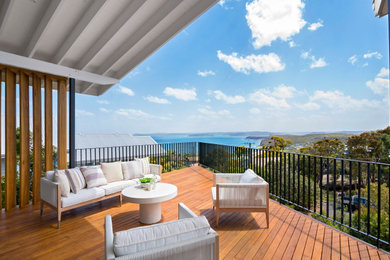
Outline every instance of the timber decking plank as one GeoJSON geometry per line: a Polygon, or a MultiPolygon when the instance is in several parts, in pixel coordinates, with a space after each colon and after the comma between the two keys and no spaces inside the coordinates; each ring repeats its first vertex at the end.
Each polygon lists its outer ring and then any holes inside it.
{"type": "MultiPolygon", "coordinates": [[[[270,259],[290,259],[291,255],[308,259],[321,259],[324,246],[330,246],[331,250],[324,253],[333,256],[337,256],[337,246],[331,244],[339,238],[338,247],[342,259],[360,259],[358,244],[361,249],[361,254],[370,255],[373,259],[377,255],[382,259],[389,259],[386,253],[337,231],[309,217],[270,200],[270,225],[269,229],[264,228],[265,218],[264,213],[226,213],[222,215],[219,227],[215,227],[215,213],[212,209],[211,193],[212,181],[212,173],[198,166],[194,166],[162,174],[163,182],[172,183],[178,187],[178,194],[176,198],[162,204],[162,223],[177,219],[177,203],[182,202],[198,215],[205,215],[213,229],[217,231],[220,237],[220,259],[230,259],[234,258],[245,259],[257,258],[270,259]]],[[[39,206],[29,205],[23,209],[14,209],[0,214],[0,259],[14,258],[19,259],[104,259],[104,215],[111,214],[113,221],[113,228],[115,232],[141,226],[139,222],[139,204],[125,203],[120,208],[117,197],[97,203],[65,212],[60,230],[56,228],[56,212],[46,207],[43,217],[39,217],[39,206]]]]}

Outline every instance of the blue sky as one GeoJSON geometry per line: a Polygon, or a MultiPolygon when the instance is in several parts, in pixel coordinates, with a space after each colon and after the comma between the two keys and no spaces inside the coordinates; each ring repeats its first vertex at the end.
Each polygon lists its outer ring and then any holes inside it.
{"type": "Polygon", "coordinates": [[[225,0],[213,7],[147,59],[120,82],[100,97],[77,95],[77,104],[76,132],[126,132],[135,133],[182,132],[245,131],[318,131],[369,130],[387,127],[389,121],[388,90],[388,50],[387,17],[381,19],[374,17],[370,1],[359,1],[353,0],[335,1],[268,0],[248,1],[225,0]]]}

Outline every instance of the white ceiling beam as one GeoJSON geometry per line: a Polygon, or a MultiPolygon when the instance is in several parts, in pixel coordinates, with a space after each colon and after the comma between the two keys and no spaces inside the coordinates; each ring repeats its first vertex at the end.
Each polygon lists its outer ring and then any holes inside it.
{"type": "Polygon", "coordinates": [[[66,38],[59,49],[56,52],[56,54],[52,62],[58,64],[62,63],[63,60],[75,43],[80,36],[102,8],[106,2],[106,0],[96,0],[92,2],[87,11],[78,22],[77,24],[71,32],[66,38]]]}
{"type": "Polygon", "coordinates": [[[24,51],[24,56],[31,57],[33,56],[35,52],[39,42],[46,30],[48,25],[55,15],[56,11],[60,9],[59,8],[61,4],[61,0],[50,0],[45,12],[40,21],[36,29],[31,32],[31,36],[27,42],[27,46],[24,51]]]}
{"type": "Polygon", "coordinates": [[[3,0],[3,4],[1,5],[0,14],[0,34],[3,29],[7,19],[10,14],[10,11],[12,7],[14,2],[10,0],[3,0]]]}
{"type": "MultiPolygon", "coordinates": [[[[182,0],[171,0],[167,2],[152,15],[151,14],[151,19],[147,20],[139,29],[129,36],[114,54],[109,57],[97,71],[97,73],[102,74],[106,73],[114,66],[117,61],[127,53],[143,38],[156,26],[171,12],[181,4],[182,0]]],[[[84,93],[94,86],[90,85],[84,89],[84,93]]]]}
{"type": "Polygon", "coordinates": [[[83,56],[83,57],[78,63],[75,67],[78,69],[83,70],[92,60],[99,52],[113,37],[122,27],[146,1],[140,0],[135,0],[130,2],[130,3],[120,15],[115,20],[109,27],[89,49],[83,56]]]}
{"type": "MultiPolygon", "coordinates": [[[[180,17],[177,19],[176,23],[172,24],[168,29],[164,31],[154,40],[144,47],[142,52],[140,52],[128,62],[122,66],[122,69],[118,71],[115,75],[115,77],[120,78],[124,77],[129,71],[133,69],[137,66],[144,60],[151,55],[172,38],[183,29],[209,9],[211,7],[219,1],[217,0],[203,0],[191,8],[180,17]]],[[[85,93],[91,88],[95,87],[97,85],[93,84],[88,87],[83,88],[80,93],[85,93]]],[[[98,91],[98,95],[104,94],[107,89],[103,92],[98,91]]]]}
{"type": "Polygon", "coordinates": [[[14,54],[6,52],[0,51],[0,63],[5,65],[17,67],[49,74],[70,78],[74,78],[77,80],[104,85],[113,85],[119,83],[119,79],[114,78],[75,69],[43,61],[14,54]]]}

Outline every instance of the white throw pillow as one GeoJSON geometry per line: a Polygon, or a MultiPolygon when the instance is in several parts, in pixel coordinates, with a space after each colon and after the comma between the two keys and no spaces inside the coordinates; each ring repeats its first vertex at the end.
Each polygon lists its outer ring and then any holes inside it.
{"type": "Polygon", "coordinates": [[[114,251],[116,256],[123,256],[143,251],[146,251],[161,247],[173,245],[180,242],[206,235],[210,229],[209,223],[204,215],[199,217],[191,218],[186,218],[174,221],[154,225],[135,228],[123,231],[116,232],[114,236],[114,251]]]}
{"type": "Polygon", "coordinates": [[[79,168],[75,168],[71,169],[66,169],[65,171],[65,175],[67,176],[71,190],[72,192],[76,194],[77,193],[82,189],[86,187],[86,184],[85,179],[79,168]]]}
{"type": "Polygon", "coordinates": [[[58,183],[60,187],[61,192],[61,196],[65,197],[69,196],[70,192],[70,186],[68,180],[68,179],[65,173],[65,170],[56,170],[53,175],[53,181],[58,183]]]}
{"type": "Polygon", "coordinates": [[[242,177],[240,179],[240,183],[258,183],[259,181],[258,177],[254,172],[253,170],[249,169],[247,169],[244,173],[242,177]]]}
{"type": "Polygon", "coordinates": [[[134,161],[122,162],[121,164],[122,168],[123,176],[125,180],[129,180],[143,177],[144,176],[143,173],[141,161],[136,160],[134,161]]]}
{"type": "Polygon", "coordinates": [[[139,161],[141,162],[143,175],[145,175],[150,174],[150,170],[149,157],[144,157],[146,158],[137,158],[134,160],[139,161]]]}
{"type": "Polygon", "coordinates": [[[119,181],[123,180],[123,177],[121,163],[119,160],[119,162],[105,163],[101,163],[101,168],[106,179],[108,183],[119,181]]]}
{"type": "Polygon", "coordinates": [[[80,169],[84,177],[87,184],[87,188],[91,188],[101,186],[107,184],[107,181],[102,171],[100,166],[89,166],[85,167],[81,167],[80,169]]]}

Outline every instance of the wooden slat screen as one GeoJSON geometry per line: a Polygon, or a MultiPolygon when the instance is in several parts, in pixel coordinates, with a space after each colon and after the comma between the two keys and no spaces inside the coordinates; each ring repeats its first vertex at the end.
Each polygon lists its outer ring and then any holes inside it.
{"type": "Polygon", "coordinates": [[[3,199],[2,194],[2,189],[0,184],[0,211],[3,204],[6,210],[14,209],[17,204],[22,208],[30,203],[31,193],[33,203],[39,202],[40,198],[40,179],[44,171],[51,170],[57,166],[53,160],[53,105],[52,96],[53,90],[57,86],[58,94],[58,133],[58,168],[67,168],[67,119],[66,115],[67,103],[67,79],[53,75],[6,66],[0,64],[0,83],[5,84],[0,86],[0,94],[1,92],[1,87],[5,86],[5,178],[5,195],[3,199]],[[32,88],[32,122],[30,122],[30,91],[32,88]],[[44,143],[42,137],[42,120],[44,120],[44,143]],[[19,136],[19,146],[17,143],[17,127],[20,127],[19,136]],[[44,116],[42,119],[42,97],[44,100],[44,116]],[[19,101],[17,101],[16,94],[19,88],[19,101]],[[42,149],[43,144],[45,144],[44,157],[42,149]],[[19,113],[17,114],[16,106],[19,106],[19,113]],[[17,125],[17,116],[19,119],[19,125],[17,125]],[[41,93],[44,88],[44,93],[43,97],[41,93]],[[30,160],[32,153],[32,163],[30,160]],[[32,167],[32,176],[30,176],[31,172],[32,167]]]}

